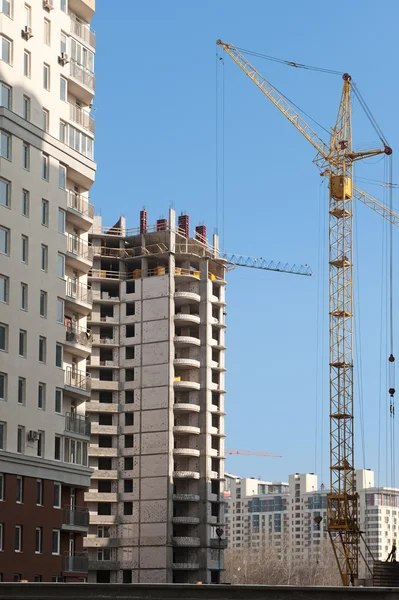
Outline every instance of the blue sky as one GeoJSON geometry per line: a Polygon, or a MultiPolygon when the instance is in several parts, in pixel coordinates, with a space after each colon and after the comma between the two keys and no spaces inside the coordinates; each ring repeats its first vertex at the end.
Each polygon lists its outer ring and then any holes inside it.
{"type": "MultiPolygon", "coordinates": [[[[122,213],[132,228],[138,225],[139,210],[146,205],[151,223],[168,212],[169,205],[190,214],[192,226],[204,221],[211,233],[217,224],[224,233],[224,248],[230,252],[311,265],[316,276],[310,278],[236,268],[228,277],[226,409],[226,447],[282,453],[283,459],[230,456],[226,461],[226,471],[279,481],[293,472],[316,471],[328,485],[328,404],[327,191],[312,161],[314,151],[228,57],[218,65],[219,86],[224,78],[224,104],[219,97],[219,110],[224,109],[225,217],[216,224],[216,38],[261,53],[351,73],[394,150],[394,181],[398,181],[395,151],[398,145],[397,97],[399,89],[397,67],[397,27],[399,8],[393,0],[378,5],[372,0],[337,1],[332,8],[317,1],[278,3],[261,0],[143,1],[120,0],[116,11],[102,0],[97,0],[97,11],[93,25],[97,32],[96,151],[98,174],[92,196],[105,225],[112,225],[122,213]]],[[[387,355],[385,310],[387,301],[384,252],[387,229],[380,217],[361,205],[356,207],[355,278],[358,340],[362,385],[356,384],[356,466],[376,469],[379,484],[392,483],[386,449],[387,406],[386,359],[387,355]],[[363,428],[360,419],[360,390],[364,415],[363,428]]],[[[253,58],[253,63],[275,86],[329,130],[335,120],[342,83],[340,77],[296,69],[253,58]]],[[[353,118],[354,148],[380,147],[379,140],[355,102],[353,118]]],[[[385,160],[375,159],[358,165],[356,176],[384,181],[385,160]]],[[[382,201],[388,200],[383,186],[358,183],[382,201]]],[[[397,303],[398,291],[395,282],[394,307],[397,303]]],[[[394,264],[394,275],[397,282],[399,267],[394,264]]],[[[395,256],[399,231],[395,230],[395,256]]]]}

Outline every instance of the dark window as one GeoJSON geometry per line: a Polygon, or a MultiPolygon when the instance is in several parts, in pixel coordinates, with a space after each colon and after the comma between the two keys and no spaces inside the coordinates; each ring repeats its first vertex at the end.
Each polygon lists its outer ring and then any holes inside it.
{"type": "Polygon", "coordinates": [[[129,281],[127,282],[126,283],[126,293],[129,294],[135,293],[135,282],[133,281],[129,281]]]}
{"type": "Polygon", "coordinates": [[[98,480],[98,492],[105,493],[111,493],[112,489],[111,490],[112,482],[108,480],[98,480]]]}
{"type": "Polygon", "coordinates": [[[134,376],[134,369],[126,369],[125,372],[125,381],[134,381],[135,377],[134,376]]]}
{"type": "Polygon", "coordinates": [[[134,403],[134,391],[132,390],[127,390],[129,391],[125,391],[125,403],[127,404],[134,403]]]}
{"type": "Polygon", "coordinates": [[[123,582],[124,584],[128,584],[132,583],[132,574],[131,570],[123,570],[123,582]]]}
{"type": "Polygon", "coordinates": [[[99,425],[112,426],[113,422],[112,423],[113,418],[112,413],[99,413],[99,425]]]}
{"type": "Polygon", "coordinates": [[[131,479],[125,479],[124,482],[124,491],[125,493],[129,493],[133,492],[133,480],[131,479]]]}
{"type": "Polygon", "coordinates": [[[132,515],[133,513],[133,503],[131,502],[124,502],[124,515],[132,515]]]}
{"type": "Polygon", "coordinates": [[[124,470],[128,471],[133,470],[133,457],[125,457],[124,460],[124,470]]]}
{"type": "Polygon", "coordinates": [[[128,338],[130,338],[135,336],[135,326],[133,325],[127,325],[126,328],[126,333],[125,337],[128,338]]]}
{"type": "Polygon", "coordinates": [[[129,413],[125,413],[125,426],[132,426],[134,423],[134,413],[132,412],[127,412],[129,413]]]}
{"type": "Polygon", "coordinates": [[[135,303],[133,302],[129,303],[126,303],[126,316],[130,316],[135,315],[135,303]]]}
{"type": "Polygon", "coordinates": [[[124,444],[125,448],[133,448],[134,444],[134,439],[132,434],[129,434],[124,436],[124,444]]]}
{"type": "Polygon", "coordinates": [[[127,360],[134,359],[135,357],[135,346],[126,346],[125,349],[125,357],[127,360]]]}
{"type": "Polygon", "coordinates": [[[111,515],[111,503],[109,502],[99,502],[97,505],[97,511],[98,515],[111,515]]]}
{"type": "Polygon", "coordinates": [[[99,393],[99,402],[102,403],[112,403],[113,399],[112,398],[112,392],[107,391],[103,391],[99,393]]]}
{"type": "Polygon", "coordinates": [[[98,446],[101,448],[112,448],[113,437],[110,435],[99,435],[98,438],[98,446]]]}
{"type": "Polygon", "coordinates": [[[112,470],[112,459],[110,458],[100,457],[98,460],[98,469],[101,470],[112,470]]]}
{"type": "Polygon", "coordinates": [[[97,583],[110,583],[110,579],[111,573],[110,571],[98,570],[97,572],[96,579],[97,583]]]}

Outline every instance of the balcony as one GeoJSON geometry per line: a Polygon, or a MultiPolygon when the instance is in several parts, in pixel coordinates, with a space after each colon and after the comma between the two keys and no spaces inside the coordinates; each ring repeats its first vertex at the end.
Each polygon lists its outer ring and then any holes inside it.
{"type": "Polygon", "coordinates": [[[200,412],[200,406],[197,404],[191,403],[187,403],[175,402],[174,405],[174,411],[175,413],[196,412],[200,412]]]}
{"type": "Polygon", "coordinates": [[[91,423],[89,418],[85,416],[74,413],[67,412],[65,415],[65,431],[71,433],[75,433],[82,436],[90,437],[91,433],[91,423]]]}
{"type": "Polygon", "coordinates": [[[173,494],[173,500],[177,502],[199,502],[200,498],[201,497],[197,494],[189,493],[182,493],[178,494],[173,494]]]}
{"type": "Polygon", "coordinates": [[[87,105],[91,103],[93,98],[95,86],[95,78],[94,73],[89,70],[82,65],[78,64],[75,59],[70,59],[70,76],[68,88],[71,93],[72,94],[83,101],[87,105]]]}
{"type": "Polygon", "coordinates": [[[89,373],[77,370],[70,367],[65,368],[65,379],[64,386],[65,390],[68,394],[74,398],[84,401],[86,399],[90,398],[91,390],[91,379],[89,373]]]}
{"type": "Polygon", "coordinates": [[[191,323],[198,325],[200,324],[200,316],[195,314],[183,313],[178,313],[174,315],[174,320],[176,324],[181,324],[182,326],[186,324],[193,324],[191,323]]]}
{"type": "Polygon", "coordinates": [[[196,337],[190,336],[175,336],[174,338],[174,342],[176,346],[186,347],[192,345],[196,346],[200,346],[200,339],[196,337]]]}
{"type": "Polygon", "coordinates": [[[89,512],[87,508],[83,507],[75,507],[65,506],[63,513],[63,519],[62,530],[65,531],[78,532],[87,533],[89,526],[89,512]]]}
{"type": "Polygon", "coordinates": [[[89,25],[85,23],[75,15],[71,13],[71,33],[78,37],[89,45],[94,49],[96,46],[96,36],[95,31],[91,29],[89,25]]]}
{"type": "Polygon", "coordinates": [[[199,435],[200,433],[200,429],[201,428],[192,426],[184,425],[177,425],[173,427],[173,433],[176,434],[183,434],[199,435]]]}
{"type": "Polygon", "coordinates": [[[188,470],[180,471],[177,470],[172,472],[173,479],[193,479],[198,480],[200,477],[200,472],[188,470]]]}
{"type": "Polygon", "coordinates": [[[186,537],[180,536],[178,537],[173,537],[173,545],[179,547],[199,547],[200,545],[200,538],[198,537],[186,537]]]}
{"type": "Polygon", "coordinates": [[[193,381],[181,380],[180,376],[174,378],[174,389],[177,390],[200,390],[200,383],[195,382],[193,381]]]}
{"type": "Polygon", "coordinates": [[[90,199],[69,189],[67,200],[67,217],[68,221],[86,231],[92,226],[94,217],[94,206],[90,199]]]}
{"type": "Polygon", "coordinates": [[[79,236],[67,234],[67,251],[66,255],[67,261],[73,268],[87,273],[91,269],[93,258],[93,253],[92,248],[86,241],[82,240],[79,236]]]}
{"type": "Polygon", "coordinates": [[[173,563],[172,566],[173,570],[187,570],[185,571],[191,570],[195,570],[193,571],[199,570],[199,563],[173,563]]]}
{"type": "Polygon", "coordinates": [[[174,516],[172,519],[172,524],[177,524],[196,525],[200,523],[200,519],[198,517],[190,516],[174,516]]]}
{"type": "Polygon", "coordinates": [[[88,569],[88,554],[83,552],[81,553],[65,553],[63,557],[63,572],[83,573],[87,573],[88,569]]]}
{"type": "Polygon", "coordinates": [[[90,133],[94,135],[95,127],[95,122],[92,116],[89,111],[85,110],[80,106],[73,103],[69,102],[69,117],[72,122],[78,125],[90,133]]]}
{"type": "Polygon", "coordinates": [[[176,456],[199,457],[200,456],[200,452],[198,449],[186,448],[174,448],[173,451],[173,455],[176,456]]]}
{"type": "Polygon", "coordinates": [[[183,358],[175,358],[174,361],[174,365],[175,367],[184,368],[200,368],[200,361],[195,359],[189,358],[185,358],[181,357],[183,358]]]}
{"type": "Polygon", "coordinates": [[[92,291],[86,286],[78,282],[77,280],[68,278],[66,281],[66,304],[75,309],[78,305],[81,313],[87,314],[91,311],[92,307],[92,291]]]}
{"type": "Polygon", "coordinates": [[[116,560],[90,560],[89,565],[89,570],[91,570],[98,571],[96,570],[104,571],[116,571],[120,569],[119,562],[116,560]]]}
{"type": "Polygon", "coordinates": [[[94,15],[95,7],[95,0],[69,0],[68,5],[69,10],[76,14],[81,16],[85,21],[90,22],[94,15]]]}
{"type": "Polygon", "coordinates": [[[200,295],[196,293],[185,291],[176,291],[174,296],[176,305],[187,304],[188,302],[192,302],[199,303],[200,301],[200,295]]]}
{"type": "Polygon", "coordinates": [[[91,351],[92,341],[92,337],[91,330],[83,327],[75,326],[72,324],[68,324],[66,327],[65,340],[65,344],[73,348],[74,352],[73,353],[78,355],[82,357],[86,357],[91,351]]]}

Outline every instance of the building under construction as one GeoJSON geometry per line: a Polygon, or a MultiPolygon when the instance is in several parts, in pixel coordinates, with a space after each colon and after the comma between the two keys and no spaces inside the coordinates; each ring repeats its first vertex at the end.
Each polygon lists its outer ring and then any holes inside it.
{"type": "Polygon", "coordinates": [[[188,215],[179,216],[177,225],[174,210],[169,210],[169,219],[159,219],[154,226],[147,225],[147,212],[140,212],[140,228],[129,230],[123,217],[112,227],[103,227],[101,216],[96,218],[90,235],[93,251],[93,268],[89,275],[93,298],[93,308],[90,317],[93,346],[88,368],[91,374],[92,396],[85,409],[92,423],[89,463],[94,470],[90,489],[85,498],[90,511],[90,528],[85,543],[89,556],[89,582],[219,582],[222,569],[224,540],[217,537],[216,529],[222,520],[224,470],[225,284],[226,261],[218,257],[218,237],[213,235],[212,244],[208,244],[205,225],[196,227],[194,236],[190,237],[188,215]]]}

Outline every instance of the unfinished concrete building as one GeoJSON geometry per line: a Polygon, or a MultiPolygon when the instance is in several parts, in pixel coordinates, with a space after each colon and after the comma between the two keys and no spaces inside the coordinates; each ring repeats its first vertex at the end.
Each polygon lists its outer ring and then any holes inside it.
{"type": "Polygon", "coordinates": [[[94,470],[90,490],[85,497],[90,513],[90,528],[85,544],[89,553],[89,581],[108,582],[218,582],[223,568],[224,539],[219,540],[216,530],[223,517],[224,441],[225,261],[217,257],[217,235],[210,246],[207,242],[205,226],[197,227],[193,238],[189,234],[189,219],[187,215],[179,216],[177,227],[174,210],[169,210],[169,219],[159,219],[154,227],[147,226],[147,212],[140,212],[140,228],[126,229],[125,219],[121,218],[113,227],[103,227],[101,217],[96,217],[90,236],[94,258],[93,269],[89,275],[93,294],[93,310],[89,317],[93,338],[92,354],[88,368],[91,372],[92,396],[85,409],[93,425],[88,463],[94,470]]]}

